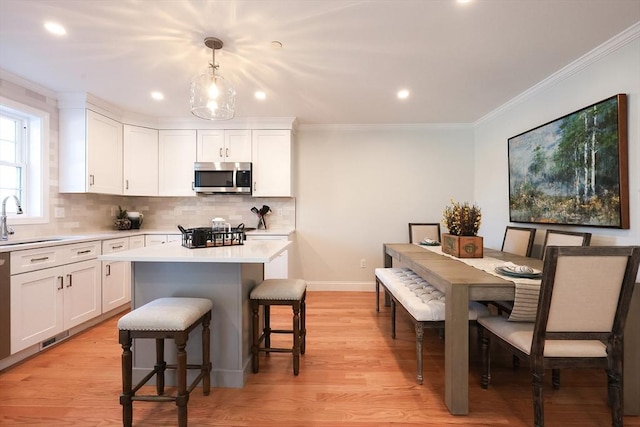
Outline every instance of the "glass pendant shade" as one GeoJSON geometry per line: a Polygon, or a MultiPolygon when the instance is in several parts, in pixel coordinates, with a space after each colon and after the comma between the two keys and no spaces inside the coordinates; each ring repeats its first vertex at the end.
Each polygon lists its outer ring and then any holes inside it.
{"type": "Polygon", "coordinates": [[[212,50],[212,61],[208,70],[204,73],[197,76],[192,79],[190,89],[190,104],[192,114],[198,117],[209,120],[228,120],[233,118],[235,113],[235,100],[236,92],[233,86],[221,76],[217,74],[218,67],[215,61],[215,50],[223,48],[223,43],[220,39],[213,37],[207,37],[204,41],[205,45],[212,50]]]}
{"type": "Polygon", "coordinates": [[[190,101],[192,115],[209,120],[228,120],[233,118],[235,113],[235,102],[236,90],[222,76],[216,75],[215,70],[212,68],[205,73],[194,77],[191,82],[190,101]]]}

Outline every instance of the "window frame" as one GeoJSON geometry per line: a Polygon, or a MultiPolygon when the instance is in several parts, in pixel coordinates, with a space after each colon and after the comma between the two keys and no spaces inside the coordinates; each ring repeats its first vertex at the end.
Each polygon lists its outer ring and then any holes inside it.
{"type": "Polygon", "coordinates": [[[23,197],[21,201],[24,213],[20,215],[13,213],[7,215],[12,225],[44,224],[49,222],[50,217],[49,194],[49,133],[50,113],[46,111],[24,104],[18,101],[0,96],[0,112],[12,116],[22,117],[28,125],[28,129],[24,136],[25,137],[22,163],[25,164],[23,180],[23,197]]]}

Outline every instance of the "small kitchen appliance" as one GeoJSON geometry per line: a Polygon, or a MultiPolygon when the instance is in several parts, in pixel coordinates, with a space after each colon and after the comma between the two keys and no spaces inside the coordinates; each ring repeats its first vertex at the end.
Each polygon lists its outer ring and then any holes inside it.
{"type": "Polygon", "coordinates": [[[194,165],[194,190],[200,194],[239,194],[252,195],[252,162],[196,162],[194,165]]]}

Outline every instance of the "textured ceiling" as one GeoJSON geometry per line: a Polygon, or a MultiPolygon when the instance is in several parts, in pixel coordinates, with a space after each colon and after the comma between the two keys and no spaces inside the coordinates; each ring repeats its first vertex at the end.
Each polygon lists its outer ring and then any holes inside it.
{"type": "Polygon", "coordinates": [[[207,67],[212,52],[202,42],[209,35],[224,40],[224,48],[215,55],[222,75],[238,88],[236,117],[297,117],[302,124],[472,123],[636,23],[640,21],[640,0],[476,0],[463,5],[451,0],[281,0],[212,1],[204,0],[0,0],[0,68],[56,92],[88,92],[132,113],[156,117],[189,118],[189,80],[207,67]],[[57,38],[44,31],[43,22],[50,19],[65,26],[68,34],[57,38]],[[400,102],[394,94],[403,87],[411,91],[410,98],[400,102]],[[153,101],[148,94],[157,89],[166,95],[162,102],[153,101]],[[257,90],[266,91],[267,99],[259,102],[252,95],[257,90]],[[282,42],[281,50],[270,47],[273,39],[282,42]]]}

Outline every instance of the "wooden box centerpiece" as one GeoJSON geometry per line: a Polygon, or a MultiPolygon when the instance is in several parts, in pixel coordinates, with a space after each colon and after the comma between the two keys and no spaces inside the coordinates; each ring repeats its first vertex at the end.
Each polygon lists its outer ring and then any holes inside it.
{"type": "Polygon", "coordinates": [[[447,254],[460,258],[483,258],[483,238],[480,236],[459,236],[446,233],[443,233],[442,238],[442,251],[447,254]]]}
{"type": "Polygon", "coordinates": [[[476,205],[470,206],[468,202],[460,203],[451,200],[451,204],[445,208],[443,215],[443,224],[447,226],[449,233],[443,233],[442,238],[442,252],[460,258],[483,258],[483,238],[477,234],[481,221],[481,209],[476,205]]]}

